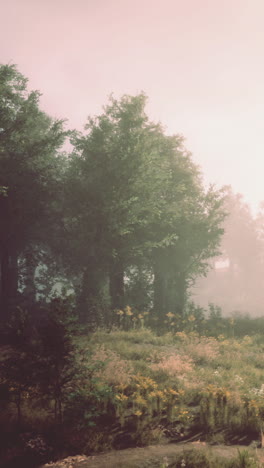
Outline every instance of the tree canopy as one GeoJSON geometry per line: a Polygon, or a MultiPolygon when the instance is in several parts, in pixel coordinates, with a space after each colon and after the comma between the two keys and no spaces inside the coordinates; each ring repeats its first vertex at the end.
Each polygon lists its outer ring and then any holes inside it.
{"type": "Polygon", "coordinates": [[[9,302],[13,300],[18,291],[19,273],[18,261],[20,257],[30,245],[44,240],[47,226],[52,224],[53,206],[57,198],[58,182],[60,172],[61,160],[58,151],[62,145],[65,138],[62,121],[53,120],[39,109],[39,91],[29,92],[27,88],[27,80],[12,66],[5,65],[0,67],[0,186],[2,187],[0,195],[0,210],[2,222],[0,228],[1,289],[1,308],[3,315],[8,307],[9,302]]]}
{"type": "MultiPolygon", "coordinates": [[[[99,116],[89,118],[83,133],[74,131],[71,138],[73,149],[71,154],[65,154],[61,149],[66,136],[62,121],[53,120],[39,109],[39,92],[27,91],[27,81],[14,66],[2,65],[0,69],[0,211],[2,220],[0,234],[1,278],[1,308],[4,316],[7,312],[10,301],[20,294],[31,291],[33,300],[37,300],[37,278],[40,267],[63,265],[63,275],[68,278],[68,286],[74,290],[80,319],[84,322],[99,323],[108,319],[111,311],[130,305],[136,308],[152,308],[158,321],[169,311],[183,314],[189,288],[195,278],[206,273],[209,259],[216,255],[222,232],[221,224],[224,216],[222,193],[211,187],[206,191],[203,186],[200,171],[185,148],[183,139],[180,135],[168,136],[160,124],[152,123],[145,111],[147,98],[144,93],[134,96],[125,95],[118,100],[112,97],[99,116]]],[[[48,275],[56,281],[56,276],[50,268],[48,275]]]]}

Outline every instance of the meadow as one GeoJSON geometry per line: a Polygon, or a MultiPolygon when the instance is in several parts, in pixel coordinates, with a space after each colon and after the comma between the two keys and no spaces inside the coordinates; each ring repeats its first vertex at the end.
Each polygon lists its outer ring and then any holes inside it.
{"type": "MultiPolygon", "coordinates": [[[[159,335],[147,327],[148,315],[133,313],[129,307],[116,313],[118,320],[110,329],[99,328],[91,334],[66,328],[60,329],[62,348],[55,333],[53,346],[49,339],[45,365],[49,365],[48,374],[38,374],[34,363],[26,352],[16,361],[19,368],[24,363],[20,378],[14,363],[13,375],[9,374],[10,365],[1,378],[1,397],[4,404],[0,419],[3,457],[11,460],[15,450],[18,457],[27,449],[25,456],[29,457],[28,466],[37,466],[36,461],[44,461],[82,453],[88,455],[115,449],[200,440],[212,445],[226,445],[243,444],[262,448],[264,424],[264,387],[263,362],[264,338],[262,331],[264,318],[252,319],[245,317],[223,318],[215,308],[206,320],[193,311],[185,318],[185,323],[178,326],[172,313],[167,315],[163,333],[159,335]],[[25,382],[24,373],[27,368],[32,371],[31,378],[25,382]],[[44,376],[51,373],[54,381],[46,383],[44,376]]],[[[2,345],[1,367],[4,371],[11,349],[10,345],[2,345]]],[[[43,367],[44,360],[38,362],[38,367],[43,367]]],[[[40,353],[43,360],[43,345],[40,353]]]]}

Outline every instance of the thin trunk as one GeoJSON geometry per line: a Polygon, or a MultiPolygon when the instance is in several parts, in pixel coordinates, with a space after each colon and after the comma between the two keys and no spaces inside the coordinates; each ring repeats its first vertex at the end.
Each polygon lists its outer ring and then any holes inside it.
{"type": "Polygon", "coordinates": [[[78,302],[78,306],[79,316],[81,323],[89,323],[90,325],[94,325],[98,324],[99,320],[99,316],[98,315],[100,306],[101,298],[101,292],[104,278],[104,274],[94,266],[90,265],[83,272],[82,286],[78,302]]]}
{"type": "Polygon", "coordinates": [[[164,326],[164,322],[166,310],[166,284],[164,274],[158,269],[157,265],[154,270],[154,314],[156,322],[157,328],[161,331],[164,326]]]}
{"type": "Polygon", "coordinates": [[[110,270],[110,280],[109,285],[111,301],[111,305],[112,309],[122,309],[124,306],[124,268],[123,264],[121,260],[114,260],[112,267],[110,270]]]}
{"type": "Polygon", "coordinates": [[[1,316],[3,320],[7,318],[8,297],[8,270],[9,258],[7,250],[3,252],[2,251],[1,260],[1,316]]]}
{"type": "Polygon", "coordinates": [[[55,396],[54,405],[54,412],[55,422],[57,422],[57,402],[58,404],[57,399],[55,396]]]}
{"type": "Polygon", "coordinates": [[[187,293],[187,287],[186,276],[184,272],[178,272],[177,277],[176,283],[177,287],[177,301],[175,305],[176,305],[176,311],[179,315],[183,316],[186,303],[187,293]]]}
{"type": "Polygon", "coordinates": [[[17,425],[20,430],[22,417],[21,410],[21,403],[22,405],[21,396],[21,391],[19,388],[18,393],[18,395],[16,403],[17,409],[17,425]]]}
{"type": "Polygon", "coordinates": [[[11,301],[15,299],[18,289],[18,257],[15,251],[10,254],[10,253],[6,247],[2,252],[1,257],[0,269],[1,269],[0,273],[1,279],[0,296],[1,316],[4,321],[8,316],[8,308],[11,301]]]}
{"type": "Polygon", "coordinates": [[[16,296],[18,289],[18,256],[16,252],[12,252],[9,257],[9,294],[10,298],[14,298],[16,296]]]}
{"type": "Polygon", "coordinates": [[[25,286],[24,293],[28,298],[31,302],[35,302],[36,296],[35,275],[36,266],[34,258],[31,251],[27,251],[24,255],[25,265],[25,273],[24,284],[25,286]]]}

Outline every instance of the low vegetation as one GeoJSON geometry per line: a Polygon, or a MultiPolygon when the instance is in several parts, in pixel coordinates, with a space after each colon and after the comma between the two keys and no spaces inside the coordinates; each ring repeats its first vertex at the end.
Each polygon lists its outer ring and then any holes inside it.
{"type": "MultiPolygon", "coordinates": [[[[235,442],[239,440],[261,446],[264,423],[263,335],[255,332],[255,321],[245,317],[233,319],[222,318],[220,311],[211,304],[209,314],[191,305],[183,323],[171,325],[172,314],[165,318],[167,330],[161,337],[146,327],[142,318],[130,322],[131,326],[113,323],[110,329],[98,329],[90,335],[80,328],[73,317],[69,298],[53,300],[38,321],[34,321],[28,314],[19,309],[1,335],[1,399],[5,407],[1,413],[2,451],[7,461],[17,450],[17,456],[25,456],[34,463],[54,457],[82,453],[88,454],[107,450],[191,439],[195,436],[212,444],[222,444],[235,442]],[[247,335],[242,331],[247,320],[247,335]]],[[[133,318],[134,311],[130,307],[122,311],[124,317],[133,318]]],[[[264,326],[264,319],[256,319],[260,326],[264,326]]],[[[120,316],[120,311],[114,315],[120,316]]]]}

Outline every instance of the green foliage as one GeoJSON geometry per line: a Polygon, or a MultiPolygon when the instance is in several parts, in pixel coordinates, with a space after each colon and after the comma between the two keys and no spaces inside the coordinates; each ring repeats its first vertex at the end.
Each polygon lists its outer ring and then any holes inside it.
{"type": "Polygon", "coordinates": [[[220,227],[224,214],[221,208],[222,194],[210,188],[207,193],[203,190],[198,169],[192,162],[190,154],[184,149],[182,136],[166,136],[161,126],[152,123],[145,113],[146,98],[144,94],[136,96],[123,96],[119,101],[111,98],[103,113],[94,119],[90,118],[86,127],[86,135],[77,134],[73,140],[75,150],[72,155],[68,175],[67,208],[65,218],[72,242],[72,264],[82,268],[83,276],[79,305],[83,319],[90,313],[90,321],[101,322],[96,301],[105,300],[112,309],[123,309],[126,303],[141,311],[145,308],[149,309],[153,302],[156,315],[160,316],[172,309],[181,313],[188,287],[195,277],[206,271],[208,258],[215,255],[222,231],[220,227]],[[105,289],[108,281],[109,285],[108,296],[105,289]]]}
{"type": "MultiPolygon", "coordinates": [[[[65,139],[66,133],[63,129],[63,122],[53,120],[39,109],[39,92],[28,92],[27,87],[27,80],[17,70],[15,66],[0,65],[0,172],[0,215],[1,219],[0,236],[0,261],[1,277],[0,310],[2,318],[7,318],[9,309],[19,304],[19,282],[23,261],[29,250],[34,251],[33,246],[38,245],[38,250],[43,250],[48,245],[51,238],[51,223],[55,231],[58,193],[61,177],[63,160],[57,153],[65,139]]],[[[29,289],[29,275],[23,272],[24,289],[29,289]]],[[[31,273],[31,284],[35,274],[31,273]]]]}
{"type": "MultiPolygon", "coordinates": [[[[188,301],[188,290],[198,276],[206,274],[209,261],[218,251],[224,217],[223,192],[210,188],[206,191],[203,187],[199,170],[184,146],[182,136],[166,136],[161,125],[151,122],[145,112],[146,95],[124,96],[118,101],[112,97],[100,116],[89,119],[84,134],[71,132],[73,151],[68,158],[58,152],[68,133],[63,130],[63,121],[54,121],[39,109],[39,93],[27,91],[27,80],[12,66],[0,66],[0,274],[1,278],[0,307],[5,323],[1,324],[0,398],[4,403],[6,420],[10,417],[10,426],[15,415],[20,428],[33,428],[37,410],[44,425],[61,435],[62,444],[72,439],[71,448],[89,451],[111,446],[122,447],[131,444],[145,444],[161,440],[167,434],[178,441],[201,429],[212,441],[222,429],[239,434],[249,433],[255,436],[262,432],[264,414],[261,351],[264,343],[261,335],[253,336],[257,328],[260,334],[263,319],[248,323],[247,317],[223,318],[220,308],[210,303],[208,311],[188,301]],[[149,327],[160,332],[158,337],[149,327]]],[[[187,466],[213,466],[201,452],[198,457],[186,454],[187,466]]],[[[239,466],[251,466],[246,454],[240,453],[239,466]]]]}

